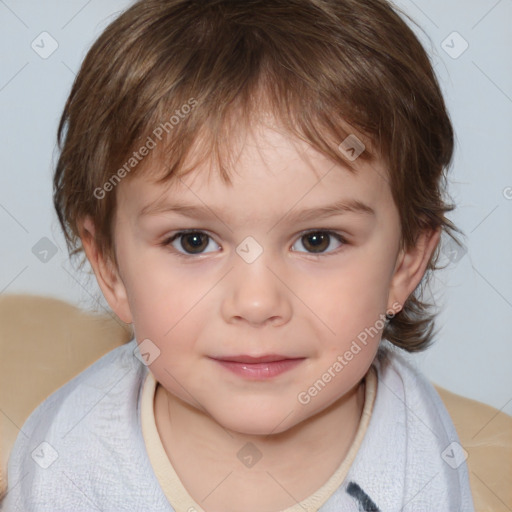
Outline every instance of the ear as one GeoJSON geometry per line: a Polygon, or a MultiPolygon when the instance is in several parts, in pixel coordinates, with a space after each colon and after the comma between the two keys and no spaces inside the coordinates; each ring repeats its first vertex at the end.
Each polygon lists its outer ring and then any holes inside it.
{"type": "Polygon", "coordinates": [[[127,298],[126,288],[115,266],[111,261],[99,252],[95,239],[95,227],[91,218],[87,215],[80,227],[80,237],[87,257],[93,269],[99,286],[110,307],[123,322],[129,324],[133,321],[127,298]]]}
{"type": "Polygon", "coordinates": [[[427,229],[421,232],[415,245],[408,250],[402,250],[398,255],[393,276],[390,286],[390,291],[388,301],[388,309],[396,309],[392,304],[400,303],[400,310],[409,296],[419,284],[425,273],[429,261],[440,239],[441,229],[427,229]]]}

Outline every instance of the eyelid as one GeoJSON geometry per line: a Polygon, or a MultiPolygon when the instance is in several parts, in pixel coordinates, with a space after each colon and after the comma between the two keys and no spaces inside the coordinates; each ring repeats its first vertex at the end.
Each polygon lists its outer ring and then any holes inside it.
{"type": "Polygon", "coordinates": [[[294,236],[297,237],[301,237],[307,234],[312,233],[326,233],[332,235],[334,235],[346,241],[346,237],[337,231],[332,229],[326,228],[316,228],[312,229],[308,229],[301,231],[294,236]]]}

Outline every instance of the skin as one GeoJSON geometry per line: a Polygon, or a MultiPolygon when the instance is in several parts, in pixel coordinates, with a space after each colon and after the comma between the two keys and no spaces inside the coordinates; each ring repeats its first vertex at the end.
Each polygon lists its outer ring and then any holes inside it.
{"type": "Polygon", "coordinates": [[[420,282],[439,237],[439,231],[422,232],[414,249],[400,251],[400,222],[382,163],[355,161],[356,175],[269,123],[259,123],[239,149],[232,186],[224,184],[215,174],[209,180],[205,166],[168,185],[155,185],[142,173],[124,180],[117,186],[118,204],[115,221],[115,244],[119,267],[115,269],[95,248],[93,223],[86,217],[82,227],[82,242],[104,296],[115,313],[126,323],[132,323],[138,343],[148,338],[161,352],[149,367],[158,382],[154,405],[157,427],[166,452],[188,493],[208,512],[280,510],[308,497],[326,482],[344,458],[357,430],[364,402],[364,377],[376,354],[381,335],[374,336],[350,362],[307,404],[300,403],[297,397],[319,379],[365,328],[375,326],[379,316],[391,310],[397,311],[420,282]],[[231,373],[209,357],[245,354],[259,355],[272,353],[305,358],[297,367],[267,381],[251,381],[231,373]],[[374,209],[374,214],[347,212],[323,219],[290,221],[290,216],[300,210],[331,204],[341,199],[358,199],[374,209]],[[178,200],[213,210],[199,219],[168,211],[137,218],[139,210],[157,200],[172,202],[178,200]],[[165,246],[161,243],[182,229],[196,229],[206,233],[200,254],[188,254],[194,247],[184,236],[165,246]],[[264,252],[249,264],[235,250],[248,235],[255,239],[264,252]],[[263,457],[252,468],[243,466],[236,454],[249,441],[257,447],[263,457]],[[331,236],[324,237],[318,254],[311,238],[305,232],[331,231],[345,237],[346,244],[331,236]]]}

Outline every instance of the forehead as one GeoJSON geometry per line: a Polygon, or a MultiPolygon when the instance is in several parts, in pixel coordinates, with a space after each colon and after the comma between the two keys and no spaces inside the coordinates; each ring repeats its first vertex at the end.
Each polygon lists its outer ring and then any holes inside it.
{"type": "Polygon", "coordinates": [[[343,200],[377,205],[380,201],[390,199],[387,171],[382,160],[365,161],[356,158],[351,163],[352,170],[342,165],[315,149],[312,145],[289,134],[274,125],[266,123],[259,125],[245,135],[243,142],[231,145],[226,168],[230,177],[230,184],[220,178],[219,170],[213,159],[208,159],[183,176],[174,176],[163,182],[158,182],[166,167],[164,159],[153,158],[148,167],[121,185],[118,204],[119,208],[127,208],[137,216],[164,211],[170,202],[201,206],[206,210],[210,208],[237,211],[239,215],[250,217],[266,211],[291,210],[295,205],[303,207],[343,200]]]}

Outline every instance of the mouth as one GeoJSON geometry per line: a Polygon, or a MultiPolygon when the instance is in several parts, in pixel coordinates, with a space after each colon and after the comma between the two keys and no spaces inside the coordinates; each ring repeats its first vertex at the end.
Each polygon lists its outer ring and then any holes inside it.
{"type": "Polygon", "coordinates": [[[306,358],[302,357],[299,358],[274,354],[269,354],[256,357],[247,355],[227,356],[216,357],[211,359],[220,365],[220,366],[241,377],[253,380],[264,380],[276,377],[298,366],[306,358]]]}

